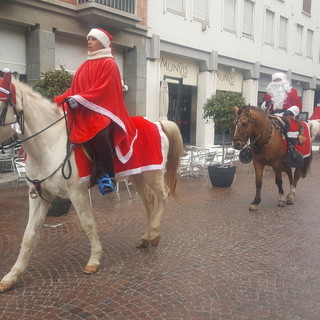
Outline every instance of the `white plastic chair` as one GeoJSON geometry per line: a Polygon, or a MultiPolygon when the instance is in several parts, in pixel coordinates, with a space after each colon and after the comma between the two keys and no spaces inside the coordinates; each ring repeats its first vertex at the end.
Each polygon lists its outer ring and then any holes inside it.
{"type": "Polygon", "coordinates": [[[16,194],[18,186],[20,181],[26,181],[26,174],[25,165],[25,161],[18,159],[14,159],[14,164],[16,171],[18,174],[18,176],[16,182],[15,190],[14,195],[14,199],[16,196],[16,194]]]}
{"type": "Polygon", "coordinates": [[[129,198],[132,199],[132,195],[129,188],[129,182],[128,178],[124,178],[124,179],[117,180],[116,183],[116,192],[118,199],[119,203],[121,201],[120,196],[120,184],[121,182],[125,183],[126,188],[129,195],[129,198]]]}

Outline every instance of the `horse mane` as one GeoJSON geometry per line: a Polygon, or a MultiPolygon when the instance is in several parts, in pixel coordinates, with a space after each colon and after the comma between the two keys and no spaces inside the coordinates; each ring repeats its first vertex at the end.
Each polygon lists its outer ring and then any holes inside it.
{"type": "Polygon", "coordinates": [[[48,118],[54,117],[61,116],[61,109],[57,107],[55,103],[44,97],[39,93],[33,90],[29,85],[24,83],[13,77],[12,79],[12,83],[16,88],[17,103],[17,107],[23,108],[25,110],[26,107],[31,106],[32,110],[33,117],[40,120],[43,116],[43,109],[45,109],[45,113],[48,118]],[[21,101],[21,105],[19,107],[19,101],[21,101]]]}

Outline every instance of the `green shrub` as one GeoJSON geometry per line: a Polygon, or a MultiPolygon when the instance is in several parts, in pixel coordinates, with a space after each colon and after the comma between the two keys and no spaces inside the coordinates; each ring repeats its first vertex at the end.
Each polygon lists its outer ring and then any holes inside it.
{"type": "Polygon", "coordinates": [[[33,89],[38,92],[45,97],[52,101],[53,101],[55,97],[63,93],[71,87],[72,79],[73,81],[73,76],[70,72],[66,71],[64,67],[60,66],[61,70],[50,70],[42,74],[42,78],[34,83],[33,89]]]}
{"type": "Polygon", "coordinates": [[[206,120],[214,122],[216,127],[221,129],[222,133],[231,128],[234,117],[233,106],[243,106],[246,104],[246,100],[239,94],[232,92],[221,92],[216,94],[215,94],[208,98],[203,108],[204,110],[204,114],[203,116],[206,120]]]}

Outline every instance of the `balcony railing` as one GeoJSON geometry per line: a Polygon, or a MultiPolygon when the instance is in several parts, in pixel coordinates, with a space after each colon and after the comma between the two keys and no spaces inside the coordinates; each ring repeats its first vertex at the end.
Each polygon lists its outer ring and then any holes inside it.
{"type": "Polygon", "coordinates": [[[93,2],[115,9],[132,14],[135,14],[136,10],[136,0],[78,0],[79,5],[80,4],[93,2]]]}

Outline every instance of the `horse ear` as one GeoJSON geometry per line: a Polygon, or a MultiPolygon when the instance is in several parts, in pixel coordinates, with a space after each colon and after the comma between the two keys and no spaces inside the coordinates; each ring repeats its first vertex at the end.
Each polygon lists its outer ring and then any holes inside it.
{"type": "Polygon", "coordinates": [[[233,109],[234,113],[237,114],[239,110],[240,110],[238,106],[234,106],[233,109]]]}
{"type": "Polygon", "coordinates": [[[4,69],[3,84],[3,88],[7,90],[10,90],[10,88],[12,76],[10,69],[6,68],[4,69]]]}

